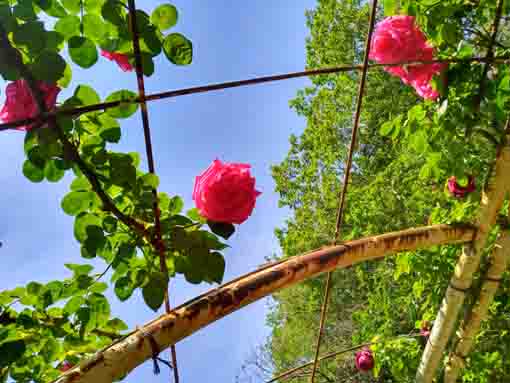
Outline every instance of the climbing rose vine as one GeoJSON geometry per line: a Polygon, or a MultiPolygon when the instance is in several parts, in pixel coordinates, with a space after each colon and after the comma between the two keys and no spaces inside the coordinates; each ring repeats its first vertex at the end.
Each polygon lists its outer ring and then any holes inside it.
{"type": "Polygon", "coordinates": [[[219,222],[241,224],[250,216],[255,206],[256,198],[262,193],[255,189],[255,178],[250,175],[250,165],[239,163],[224,163],[216,159],[200,176],[196,177],[193,193],[193,199],[197,207],[202,215],[212,221],[219,222]]]}
{"type": "Polygon", "coordinates": [[[107,50],[101,50],[101,55],[111,61],[115,61],[120,68],[125,72],[132,71],[133,67],[129,61],[129,59],[127,55],[119,53],[106,51],[107,50]]]}
{"type": "MultiPolygon", "coordinates": [[[[0,119],[4,122],[12,122],[18,120],[35,117],[38,113],[38,107],[26,81],[24,79],[20,79],[8,84],[5,91],[6,95],[5,103],[0,113],[0,119]]],[[[57,96],[60,91],[59,87],[53,84],[49,84],[42,82],[38,82],[39,88],[43,95],[46,106],[48,110],[53,109],[55,105],[57,96]]],[[[18,127],[17,130],[29,130],[34,126],[32,125],[18,127]]]]}
{"type": "MultiPolygon", "coordinates": [[[[386,18],[377,25],[371,43],[370,58],[379,63],[389,64],[408,61],[417,61],[422,60],[427,61],[434,60],[435,53],[433,47],[429,45],[424,34],[417,26],[413,16],[393,16],[386,18]]],[[[447,66],[441,63],[434,63],[432,64],[417,64],[397,66],[389,66],[385,67],[386,71],[400,78],[406,84],[412,86],[420,96],[426,99],[435,99],[440,95],[437,91],[433,89],[430,83],[434,75],[438,74],[447,66]]]]}

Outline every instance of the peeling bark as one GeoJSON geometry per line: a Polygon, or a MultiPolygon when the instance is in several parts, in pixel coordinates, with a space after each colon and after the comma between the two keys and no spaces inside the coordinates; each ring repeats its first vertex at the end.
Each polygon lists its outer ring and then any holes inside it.
{"type": "Polygon", "coordinates": [[[483,252],[492,226],[496,223],[497,213],[501,208],[506,194],[510,189],[510,153],[509,136],[507,135],[505,142],[499,150],[495,163],[494,169],[486,189],[482,194],[479,212],[476,223],[477,231],[474,241],[470,244],[465,246],[456,266],[454,272],[437,316],[416,374],[416,383],[430,383],[434,378],[447,344],[451,336],[456,321],[463,304],[467,290],[471,287],[474,273],[478,270],[483,252]]]}
{"type": "Polygon", "coordinates": [[[437,225],[428,227],[416,228],[347,242],[337,246],[327,247],[275,263],[236,279],[204,294],[176,308],[170,313],[156,319],[97,353],[91,358],[82,362],[57,379],[56,383],[109,383],[126,375],[140,364],[151,358],[151,349],[148,337],[151,336],[162,350],[185,338],[202,328],[250,303],[269,295],[283,288],[289,287],[304,280],[335,269],[344,268],[365,261],[380,258],[401,251],[410,251],[431,246],[469,242],[473,240],[476,230],[470,226],[437,225]]]}
{"type": "Polygon", "coordinates": [[[510,259],[510,235],[506,231],[497,242],[495,247],[490,257],[490,266],[485,275],[483,283],[476,303],[467,316],[457,333],[458,339],[455,349],[450,353],[445,371],[444,378],[444,383],[455,383],[463,368],[465,359],[469,353],[474,343],[476,334],[479,332],[482,322],[487,319],[489,306],[490,306],[499,287],[502,275],[505,270],[510,259]]]}

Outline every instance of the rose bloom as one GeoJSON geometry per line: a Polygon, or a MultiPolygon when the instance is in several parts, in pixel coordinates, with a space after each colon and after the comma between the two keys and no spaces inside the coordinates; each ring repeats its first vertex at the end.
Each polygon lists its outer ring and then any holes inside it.
{"type": "Polygon", "coordinates": [[[73,367],[73,365],[67,361],[64,361],[59,368],[59,369],[61,372],[65,372],[69,370],[73,367]]]}
{"type": "Polygon", "coordinates": [[[111,61],[115,61],[120,68],[125,72],[133,70],[133,66],[129,63],[128,56],[125,54],[118,53],[101,50],[101,55],[111,61]]]}
{"type": "Polygon", "coordinates": [[[255,205],[256,199],[261,193],[255,189],[255,178],[250,175],[250,165],[238,163],[224,163],[216,159],[205,172],[196,178],[193,193],[193,199],[201,215],[214,222],[232,223],[241,224],[251,215],[255,205]]]}
{"type": "MultiPolygon", "coordinates": [[[[13,122],[19,120],[36,117],[39,113],[38,107],[27,83],[24,79],[20,79],[8,84],[5,91],[6,95],[5,103],[0,113],[0,120],[6,123],[13,122]]],[[[38,82],[38,86],[44,98],[45,105],[48,110],[52,110],[55,106],[57,96],[61,89],[54,84],[49,84],[42,82],[38,82]]],[[[29,124],[31,125],[17,127],[18,130],[30,130],[35,124],[29,124]]]]}
{"type": "Polygon", "coordinates": [[[458,184],[455,176],[453,176],[448,179],[448,184],[447,184],[449,192],[455,197],[457,198],[461,198],[465,197],[465,195],[472,192],[476,190],[475,181],[474,177],[473,176],[469,176],[467,185],[463,187],[458,184]]]}
{"type": "MultiPolygon", "coordinates": [[[[434,48],[427,43],[426,37],[420,29],[416,26],[414,17],[402,15],[389,17],[377,24],[371,43],[370,58],[378,63],[389,64],[408,61],[429,61],[434,60],[434,48]]],[[[420,96],[427,99],[435,99],[439,96],[438,92],[433,89],[430,83],[434,75],[438,74],[448,66],[445,64],[437,63],[431,64],[414,64],[399,66],[389,66],[385,67],[386,71],[396,76],[400,77],[403,82],[408,85],[413,86],[420,96]]]]}
{"type": "Polygon", "coordinates": [[[355,356],[355,361],[356,367],[359,371],[363,372],[367,372],[373,369],[375,363],[374,358],[372,352],[369,348],[365,348],[360,351],[357,352],[355,356]]]}

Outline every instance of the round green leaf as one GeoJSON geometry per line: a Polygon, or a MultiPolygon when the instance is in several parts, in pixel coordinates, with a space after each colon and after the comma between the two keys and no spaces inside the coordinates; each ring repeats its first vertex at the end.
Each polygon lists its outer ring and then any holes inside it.
{"type": "Polygon", "coordinates": [[[105,35],[107,30],[106,26],[101,17],[95,14],[86,14],[83,18],[84,31],[85,35],[95,40],[101,40],[105,35]]]}
{"type": "Polygon", "coordinates": [[[120,101],[126,101],[117,107],[108,109],[107,112],[109,115],[115,118],[128,118],[136,112],[138,108],[138,104],[131,101],[137,98],[137,94],[131,91],[127,90],[121,90],[113,93],[108,96],[105,101],[107,102],[120,101]]]}
{"type": "Polygon", "coordinates": [[[177,33],[172,33],[165,37],[163,44],[163,49],[166,56],[173,64],[178,65],[188,65],[192,62],[193,52],[192,42],[185,37],[181,34],[177,33]]]}
{"type": "Polygon", "coordinates": [[[76,89],[74,93],[73,97],[80,101],[82,105],[88,105],[100,103],[100,98],[96,91],[91,87],[86,85],[79,85],[76,89]]]}
{"type": "Polygon", "coordinates": [[[64,307],[64,312],[67,314],[73,314],[85,303],[85,299],[83,297],[79,296],[74,296],[68,301],[64,307]]]}
{"type": "Polygon", "coordinates": [[[76,238],[79,242],[84,242],[88,238],[90,233],[93,233],[98,230],[88,229],[89,227],[93,228],[95,227],[100,228],[102,224],[101,220],[98,216],[88,213],[80,213],[76,218],[74,225],[74,234],[76,238]]]}
{"type": "Polygon", "coordinates": [[[54,29],[59,33],[67,40],[74,36],[80,36],[80,20],[77,16],[69,15],[57,21],[55,25],[54,29]]]}
{"type": "Polygon", "coordinates": [[[74,216],[82,212],[86,211],[89,207],[92,199],[91,196],[92,192],[86,191],[72,191],[65,196],[61,202],[61,206],[65,213],[69,215],[74,216]]]}
{"type": "Polygon", "coordinates": [[[46,162],[44,170],[44,174],[47,180],[51,182],[58,182],[64,176],[65,172],[65,171],[62,167],[57,161],[53,159],[46,162]]]}
{"type": "Polygon", "coordinates": [[[43,51],[37,58],[31,66],[31,70],[34,75],[38,80],[45,81],[49,83],[55,83],[64,76],[66,67],[66,63],[64,59],[57,53],[49,51],[43,51]]]}
{"type": "Polygon", "coordinates": [[[170,4],[162,4],[156,8],[153,12],[151,16],[151,20],[152,24],[158,27],[162,31],[166,30],[176,25],[178,18],[178,13],[176,7],[170,4]]]}
{"type": "Polygon", "coordinates": [[[157,311],[161,306],[163,304],[164,298],[168,283],[168,277],[161,273],[154,273],[149,276],[149,281],[142,289],[142,294],[145,302],[152,310],[157,311]]]}
{"type": "Polygon", "coordinates": [[[43,169],[40,168],[35,166],[31,161],[27,160],[26,160],[23,165],[23,173],[27,179],[28,178],[31,182],[41,182],[44,178],[44,173],[43,169]]]}
{"type": "Polygon", "coordinates": [[[133,291],[133,287],[131,284],[130,278],[126,277],[122,277],[116,281],[115,284],[114,290],[117,297],[122,301],[126,301],[132,295],[133,291]]]}
{"type": "Polygon", "coordinates": [[[94,43],[90,39],[83,37],[78,36],[74,36],[68,40],[69,53],[72,60],[78,65],[84,68],[89,68],[96,63],[98,59],[98,55],[96,47],[94,43]]]}

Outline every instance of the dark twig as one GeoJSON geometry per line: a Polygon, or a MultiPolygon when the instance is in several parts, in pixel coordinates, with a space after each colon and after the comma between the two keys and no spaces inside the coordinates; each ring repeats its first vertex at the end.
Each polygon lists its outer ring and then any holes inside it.
{"type": "MultiPolygon", "coordinates": [[[[138,87],[141,113],[149,171],[151,174],[155,174],[155,165],[152,146],[148,111],[145,94],[144,77],[139,39],[138,24],[137,26],[135,0],[128,0],[128,6],[131,23],[131,28],[133,36],[133,46],[135,58],[135,63],[138,87]]],[[[166,262],[166,250],[165,245],[162,239],[160,215],[161,213],[159,205],[157,189],[155,187],[152,191],[154,201],[153,206],[155,221],[154,246],[158,252],[161,271],[168,279],[169,274],[166,262]]],[[[179,376],[177,364],[176,348],[173,344],[171,347],[171,354],[173,369],[172,368],[175,383],[179,383],[179,376]]],[[[167,280],[167,285],[165,290],[164,301],[166,313],[170,313],[171,309],[168,290],[169,286],[169,281],[167,280]]],[[[155,368],[153,369],[157,370],[157,362],[154,358],[155,368]]]]}
{"type": "MultiPolygon", "coordinates": [[[[162,92],[146,96],[145,99],[137,98],[127,101],[115,101],[89,105],[75,108],[60,108],[54,111],[47,112],[33,118],[29,118],[6,123],[0,124],[0,131],[7,130],[37,122],[46,121],[52,116],[78,116],[85,113],[110,109],[118,106],[123,103],[129,102],[134,103],[139,103],[178,97],[187,95],[203,93],[239,87],[254,85],[303,77],[310,77],[320,75],[331,74],[363,69],[363,65],[343,65],[335,67],[309,70],[304,71],[287,73],[278,75],[265,76],[244,80],[226,82],[162,92]]],[[[413,65],[439,63],[461,63],[480,62],[505,63],[510,59],[509,55],[488,59],[487,57],[457,58],[415,61],[406,61],[388,64],[382,64],[376,63],[367,65],[370,68],[377,68],[407,65],[413,65]]]]}
{"type": "MultiPolygon", "coordinates": [[[[341,193],[339,197],[339,205],[337,215],[334,239],[334,243],[336,246],[341,234],[341,226],[344,212],[345,202],[355,146],[358,132],[364,91],[369,64],[368,65],[370,46],[375,22],[377,7],[377,0],[373,0],[371,13],[369,23],[369,28],[365,44],[365,51],[363,63],[361,79],[360,80],[356,107],[350,145],[349,150],[348,157],[345,168],[343,184],[341,193]]],[[[329,299],[332,282],[332,272],[328,272],[325,289],[325,294],[321,312],[320,324],[315,352],[315,355],[310,382],[313,383],[317,369],[321,342],[326,318],[329,299]]]]}

